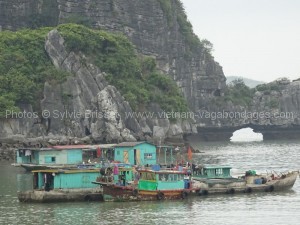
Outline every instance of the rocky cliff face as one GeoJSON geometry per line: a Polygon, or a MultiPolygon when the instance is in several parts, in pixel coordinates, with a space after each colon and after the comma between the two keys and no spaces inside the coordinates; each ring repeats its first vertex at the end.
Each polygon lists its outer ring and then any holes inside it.
{"type": "MultiPolygon", "coordinates": [[[[182,23],[183,11],[178,0],[166,0],[168,8],[159,0],[62,0],[41,0],[37,1],[29,0],[0,0],[0,29],[16,30],[24,27],[53,26],[58,24],[72,21],[83,22],[92,26],[115,32],[122,32],[133,42],[139,54],[150,55],[156,59],[159,69],[174,79],[188,102],[190,110],[197,113],[194,121],[179,121],[173,124],[166,118],[139,119],[127,118],[125,114],[133,111],[128,104],[114,87],[107,84],[104,73],[94,65],[82,66],[80,60],[85,60],[85,56],[66,51],[63,40],[55,29],[48,35],[45,48],[54,65],[59,68],[70,72],[74,75],[61,85],[46,83],[44,90],[44,98],[41,104],[41,108],[48,111],[52,114],[41,119],[0,120],[0,132],[2,140],[31,144],[45,142],[57,143],[82,142],[112,142],[124,140],[136,140],[148,138],[159,138],[179,139],[188,134],[197,133],[198,137],[207,140],[229,139],[233,132],[239,128],[251,126],[256,132],[262,132],[265,138],[279,138],[280,131],[284,130],[291,137],[296,137],[299,126],[299,116],[300,90],[299,81],[290,83],[280,84],[281,89],[269,93],[263,92],[256,92],[251,107],[236,106],[230,103],[219,106],[215,105],[213,100],[224,94],[225,78],[221,67],[201,44],[196,44],[191,40],[192,34],[186,36],[186,24],[182,23]],[[263,117],[218,116],[211,113],[223,112],[228,113],[246,111],[251,113],[258,112],[271,114],[263,117]],[[57,112],[79,112],[80,115],[72,119],[65,120],[57,112]],[[293,117],[288,118],[275,116],[278,112],[294,112],[293,117]]],[[[162,112],[158,105],[151,105],[151,112],[162,112]]],[[[26,111],[32,111],[31,106],[21,106],[26,111]]]]}
{"type": "Polygon", "coordinates": [[[230,102],[222,105],[221,107],[213,106],[208,104],[206,107],[208,114],[203,114],[203,116],[208,115],[206,119],[201,119],[202,123],[198,127],[198,134],[193,135],[204,140],[229,140],[233,132],[242,128],[250,127],[255,132],[264,134],[263,135],[264,140],[291,139],[298,139],[300,134],[300,110],[299,106],[300,100],[300,81],[295,81],[291,82],[286,79],[280,79],[265,85],[265,90],[256,91],[249,107],[234,105],[230,102]]]}
{"type": "Polygon", "coordinates": [[[132,111],[129,105],[120,94],[115,87],[108,85],[105,80],[105,74],[101,73],[100,70],[91,64],[87,66],[81,63],[85,55],[77,55],[72,52],[67,52],[64,45],[64,41],[56,29],[48,34],[46,41],[45,48],[53,63],[56,67],[74,74],[74,77],[69,77],[68,80],[61,85],[52,85],[48,83],[45,84],[44,97],[42,101],[42,110],[49,112],[49,117],[47,123],[49,131],[56,132],[53,134],[58,136],[62,134],[70,137],[83,137],[91,135],[94,141],[117,142],[124,140],[136,140],[127,127],[130,127],[132,131],[137,137],[141,131],[140,126],[134,118],[125,118],[123,113],[132,111]]]}
{"type": "Polygon", "coordinates": [[[58,21],[59,13],[58,5],[57,1],[47,0],[35,1],[37,0],[0,0],[0,30],[15,30],[26,27],[35,28],[41,26],[53,26],[57,25],[58,21]]]}
{"type": "Polygon", "coordinates": [[[0,0],[0,26],[4,29],[8,29],[15,30],[23,27],[48,26],[66,22],[83,20],[95,27],[111,31],[116,31],[124,33],[135,45],[139,53],[146,55],[150,55],[155,57],[161,70],[169,75],[177,82],[188,102],[190,107],[194,111],[204,106],[204,100],[215,95],[221,94],[225,86],[225,78],[221,67],[214,60],[211,55],[207,53],[206,49],[200,46],[192,46],[186,38],[182,29],[184,29],[183,25],[179,23],[179,17],[185,15],[178,0],[165,0],[169,5],[169,9],[162,7],[160,0],[131,0],[127,1],[119,0],[105,0],[73,1],[64,0],[50,1],[44,0],[36,1],[28,0],[16,1],[0,0]]]}
{"type": "Polygon", "coordinates": [[[179,5],[177,0],[166,0],[170,3],[171,11],[167,12],[161,5],[160,1],[156,0],[135,0],[125,1],[121,0],[81,1],[77,1],[59,0],[60,15],[59,19],[61,23],[68,18],[79,15],[89,18],[90,22],[96,27],[112,31],[119,31],[125,34],[135,45],[139,53],[146,55],[150,55],[155,57],[161,70],[168,74],[177,82],[188,102],[191,109],[196,110],[203,106],[203,100],[212,96],[219,91],[221,93],[225,85],[225,79],[222,69],[204,49],[198,46],[191,46],[181,31],[182,27],[178,20],[178,16],[183,13],[179,5]]]}
{"type": "Polygon", "coordinates": [[[300,134],[300,89],[300,81],[295,81],[291,82],[286,79],[280,79],[268,84],[277,87],[276,90],[266,91],[262,91],[256,92],[253,101],[252,111],[257,112],[263,112],[263,116],[251,121],[251,125],[255,131],[263,134],[264,139],[298,139],[300,134]]]}
{"type": "MultiPolygon", "coordinates": [[[[33,113],[32,107],[21,106],[22,112],[26,112],[23,117],[8,119],[4,119],[0,122],[1,142],[5,143],[24,144],[25,146],[55,144],[105,142],[112,143],[124,141],[130,141],[150,139],[162,140],[166,137],[172,137],[178,139],[182,139],[183,133],[190,133],[196,130],[188,122],[179,120],[175,123],[171,124],[169,120],[163,117],[138,118],[129,115],[133,113],[128,101],[127,103],[116,88],[108,84],[105,78],[107,76],[101,70],[91,63],[83,53],[75,53],[66,49],[65,41],[58,31],[55,29],[48,33],[45,43],[45,49],[49,57],[53,64],[57,69],[69,72],[72,76],[67,77],[66,81],[62,83],[52,82],[46,82],[43,91],[44,97],[41,103],[41,109],[42,113],[39,117],[29,118],[33,113]]],[[[150,107],[151,111],[157,114],[163,112],[158,105],[152,104],[150,107]]]]}
{"type": "MultiPolygon", "coordinates": [[[[221,68],[203,46],[199,44],[192,46],[182,31],[183,25],[179,23],[178,17],[184,15],[183,10],[177,0],[167,1],[172,10],[165,9],[159,0],[132,0],[128,1],[116,0],[65,1],[67,0],[48,1],[44,0],[38,1],[25,0],[21,1],[12,1],[0,0],[1,9],[0,24],[3,29],[15,30],[24,27],[32,27],[57,24],[76,20],[84,20],[95,27],[115,32],[122,32],[134,43],[138,52],[144,55],[150,55],[156,59],[159,69],[173,78],[182,91],[192,111],[196,111],[205,104],[205,100],[214,96],[221,95],[226,82],[221,68]]],[[[112,87],[107,85],[104,79],[105,75],[100,72],[101,68],[81,68],[79,62],[83,56],[66,53],[57,37],[52,36],[47,39],[46,49],[55,66],[73,73],[75,77],[69,78],[67,82],[60,87],[46,83],[44,91],[44,99],[41,104],[43,109],[58,110],[78,111],[84,113],[83,109],[109,114],[111,112],[121,114],[120,118],[93,119],[89,120],[84,119],[71,121],[72,126],[67,122],[52,118],[46,120],[42,119],[42,129],[38,129],[32,136],[39,134],[48,135],[62,135],[81,137],[91,135],[95,141],[114,141],[138,139],[148,135],[159,138],[172,137],[181,138],[184,133],[196,132],[195,126],[186,121],[173,124],[167,119],[140,119],[137,123],[135,119],[127,120],[122,114],[131,110],[120,94],[112,87]],[[62,100],[60,96],[65,96],[62,100]]],[[[2,130],[4,137],[14,134],[19,134],[18,128],[22,130],[22,124],[14,121],[15,126],[21,125],[13,131],[2,130]]],[[[153,111],[161,111],[160,107],[153,106],[153,111]]],[[[34,123],[30,120],[26,125],[34,123]]]]}

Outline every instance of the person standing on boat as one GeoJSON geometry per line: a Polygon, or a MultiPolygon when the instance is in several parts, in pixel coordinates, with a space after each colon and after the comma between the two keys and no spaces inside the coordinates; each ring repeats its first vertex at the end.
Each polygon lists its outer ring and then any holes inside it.
{"type": "Polygon", "coordinates": [[[136,185],[138,182],[140,177],[138,172],[134,166],[133,168],[134,182],[136,185]]]}

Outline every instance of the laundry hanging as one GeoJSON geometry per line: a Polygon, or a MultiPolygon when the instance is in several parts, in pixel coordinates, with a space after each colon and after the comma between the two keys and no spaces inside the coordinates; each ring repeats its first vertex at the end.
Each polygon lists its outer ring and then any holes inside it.
{"type": "Polygon", "coordinates": [[[25,152],[25,156],[31,156],[31,150],[26,150],[25,152]]]}

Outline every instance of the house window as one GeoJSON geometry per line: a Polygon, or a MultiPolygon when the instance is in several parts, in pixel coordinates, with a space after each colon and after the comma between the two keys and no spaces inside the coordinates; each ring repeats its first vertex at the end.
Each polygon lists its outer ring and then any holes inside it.
{"type": "Polygon", "coordinates": [[[159,174],[159,180],[162,181],[166,181],[167,179],[167,175],[163,174],[159,174]]]}
{"type": "Polygon", "coordinates": [[[151,153],[145,153],[144,155],[144,159],[153,159],[153,154],[151,153]]]}
{"type": "Polygon", "coordinates": [[[178,179],[178,175],[176,174],[174,174],[174,181],[177,181],[178,179]]]}
{"type": "Polygon", "coordinates": [[[216,169],[215,174],[218,175],[222,175],[223,173],[223,169],[216,169]]]}
{"type": "Polygon", "coordinates": [[[143,180],[155,180],[155,173],[150,173],[142,172],[144,173],[140,173],[140,179],[143,180]]]}
{"type": "Polygon", "coordinates": [[[50,156],[45,156],[45,163],[55,163],[56,161],[56,157],[50,156]]]}

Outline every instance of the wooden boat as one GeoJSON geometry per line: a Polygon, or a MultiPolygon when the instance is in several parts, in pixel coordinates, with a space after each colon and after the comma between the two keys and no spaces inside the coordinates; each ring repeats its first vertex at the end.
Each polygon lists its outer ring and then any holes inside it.
{"type": "Polygon", "coordinates": [[[115,168],[113,176],[104,176],[94,182],[103,186],[103,197],[104,201],[139,201],[160,200],[183,199],[187,197],[189,193],[199,191],[199,188],[193,188],[191,184],[192,184],[190,177],[187,177],[185,172],[181,171],[169,170],[147,169],[135,171],[134,167],[129,167],[125,168],[119,168],[117,173],[115,168]]]}
{"type": "Polygon", "coordinates": [[[48,169],[46,170],[42,170],[32,171],[33,186],[32,190],[26,191],[22,191],[18,192],[18,198],[20,202],[38,202],[42,203],[47,202],[78,201],[97,201],[102,200],[102,189],[98,185],[92,184],[92,181],[96,179],[99,175],[99,169],[48,169]]]}
{"type": "Polygon", "coordinates": [[[279,175],[275,172],[267,174],[253,175],[248,176],[246,175],[241,178],[246,180],[246,188],[247,186],[246,192],[250,192],[263,191],[267,192],[280,191],[287,190],[292,188],[300,172],[296,171],[292,171],[290,172],[282,173],[279,175]]]}
{"type": "Polygon", "coordinates": [[[236,178],[231,176],[230,172],[231,166],[225,166],[207,165],[203,166],[195,167],[192,173],[192,177],[195,182],[194,186],[201,189],[198,195],[217,194],[228,194],[241,193],[264,192],[268,192],[286,190],[292,188],[296,180],[299,173],[298,171],[294,171],[280,174],[280,176],[275,173],[263,174],[258,174],[254,171],[247,171],[244,176],[238,177],[236,178]]]}

